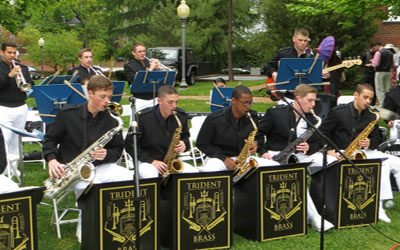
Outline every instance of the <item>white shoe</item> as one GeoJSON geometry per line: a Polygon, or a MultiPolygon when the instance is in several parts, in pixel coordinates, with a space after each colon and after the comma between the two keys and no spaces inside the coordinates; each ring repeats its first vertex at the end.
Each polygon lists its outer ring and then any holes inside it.
{"type": "Polygon", "coordinates": [[[387,223],[391,223],[391,219],[387,216],[385,210],[382,208],[379,209],[379,214],[378,216],[379,220],[387,223]]]}
{"type": "MultiPolygon", "coordinates": [[[[321,231],[321,220],[319,219],[312,219],[311,222],[311,226],[316,230],[319,232],[321,231]]],[[[334,225],[328,221],[326,220],[324,220],[324,231],[327,231],[335,227],[334,226],[334,225]]]]}

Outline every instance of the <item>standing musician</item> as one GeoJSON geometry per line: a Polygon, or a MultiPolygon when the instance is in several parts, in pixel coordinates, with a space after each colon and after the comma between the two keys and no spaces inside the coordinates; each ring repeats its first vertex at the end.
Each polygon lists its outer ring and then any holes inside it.
{"type": "MultiPolygon", "coordinates": [[[[372,101],[374,94],[373,88],[368,84],[358,84],[354,96],[354,102],[337,106],[330,111],[326,119],[322,122],[321,131],[324,133],[342,150],[346,149],[354,140],[370,123],[376,119],[375,114],[371,113],[368,109],[372,101]]],[[[392,221],[386,214],[382,205],[384,200],[393,199],[390,180],[390,172],[393,171],[397,184],[400,185],[400,164],[397,157],[387,154],[381,152],[376,150],[381,141],[379,129],[377,123],[366,139],[362,139],[358,142],[358,146],[362,149],[368,159],[379,158],[388,158],[382,162],[381,173],[379,220],[389,223],[392,221]]],[[[339,160],[339,155],[333,150],[329,150],[328,154],[333,156],[339,160]]]]}
{"type": "Polygon", "coordinates": [[[87,85],[90,77],[94,75],[96,75],[103,74],[99,68],[95,67],[92,66],[93,58],[93,53],[91,49],[89,48],[83,48],[85,49],[81,49],[78,55],[78,58],[81,63],[79,66],[75,67],[68,72],[71,76],[77,69],[79,77],[78,82],[82,84],[83,85],[87,85]]]}
{"type": "MultiPolygon", "coordinates": [[[[1,122],[5,125],[19,129],[24,129],[28,110],[28,108],[25,102],[27,98],[26,92],[19,86],[18,82],[22,82],[24,78],[26,83],[33,85],[34,83],[31,79],[28,68],[24,65],[13,62],[16,58],[17,50],[16,44],[8,42],[2,44],[0,53],[2,57],[0,64],[0,112],[1,122]]],[[[8,154],[12,154],[19,155],[19,145],[18,135],[8,129],[2,128],[4,139],[8,154]]],[[[12,169],[18,173],[17,166],[12,166],[12,169]]]]}
{"type": "MultiPolygon", "coordinates": [[[[250,110],[252,104],[253,96],[249,88],[240,84],[234,88],[232,95],[232,104],[230,107],[211,113],[205,120],[199,132],[196,143],[197,147],[206,155],[206,159],[203,169],[205,171],[211,171],[234,170],[237,166],[236,160],[242,149],[246,145],[248,137],[255,129],[250,119],[246,114],[249,113],[257,127],[258,121],[257,112],[250,110]]],[[[255,154],[258,148],[258,144],[263,144],[263,137],[257,133],[254,140],[249,147],[249,154],[255,154]]],[[[278,163],[273,161],[256,157],[252,157],[260,166],[279,165],[278,163]]]]}
{"type": "Polygon", "coordinates": [[[3,173],[7,165],[7,158],[2,131],[0,128],[0,193],[14,191],[12,190],[16,190],[19,188],[17,184],[10,179],[3,175],[3,173]]]}
{"type": "Polygon", "coordinates": [[[130,84],[131,84],[134,80],[136,73],[140,71],[144,71],[147,69],[150,71],[155,70],[159,70],[161,69],[158,64],[159,64],[159,60],[157,59],[148,60],[146,57],[146,49],[143,43],[134,43],[132,47],[132,51],[131,52],[134,57],[133,59],[126,64],[124,66],[125,75],[129,85],[130,84]]]}
{"type": "MultiPolygon", "coordinates": [[[[266,136],[267,140],[265,144],[260,147],[260,152],[263,158],[271,159],[291,144],[298,138],[303,137],[308,129],[308,124],[293,110],[287,105],[274,106],[267,110],[259,125],[260,133],[266,136]]],[[[301,84],[296,87],[294,94],[295,97],[293,107],[315,125],[318,124],[320,118],[311,113],[315,105],[317,89],[307,84],[301,84]]],[[[293,145],[296,149],[292,156],[300,162],[309,162],[314,161],[315,165],[322,166],[322,153],[316,153],[319,149],[319,138],[315,133],[313,135],[300,141],[297,145],[293,145]]],[[[307,188],[307,200],[308,220],[315,229],[321,231],[321,219],[307,188]]],[[[334,227],[330,222],[326,221],[324,229],[328,230],[334,227]]],[[[289,158],[288,154],[285,158],[289,158]]]]}
{"type": "MultiPolygon", "coordinates": [[[[119,126],[119,122],[111,116],[106,109],[112,96],[113,90],[113,85],[110,80],[101,76],[92,76],[88,83],[88,92],[89,98],[87,103],[76,105],[72,105],[60,110],[56,117],[54,122],[49,128],[45,136],[45,140],[43,146],[43,153],[44,157],[48,163],[50,178],[61,178],[66,172],[63,165],[72,161],[86,149],[93,144],[102,136],[115,127],[119,126]]],[[[118,166],[115,162],[120,159],[123,150],[124,144],[121,132],[114,134],[111,140],[102,148],[95,149],[90,153],[90,157],[94,159],[93,164],[96,168],[96,174],[93,183],[98,183],[114,181],[130,180],[133,178],[133,174],[125,168],[118,166]]],[[[81,180],[72,186],[77,198],[81,195],[84,190],[90,183],[86,181],[81,180]]],[[[77,234],[78,240],[80,240],[80,223],[78,223],[77,234]]]]}
{"type": "MultiPolygon", "coordinates": [[[[190,147],[189,140],[189,132],[187,123],[188,119],[187,113],[183,110],[177,107],[179,100],[178,91],[170,85],[164,85],[158,89],[158,105],[143,110],[138,113],[138,131],[137,150],[139,165],[139,174],[140,178],[153,178],[166,173],[170,167],[163,161],[170,147],[172,146],[177,154],[185,152],[190,147]],[[176,145],[171,145],[174,135],[180,137],[176,145]],[[177,128],[179,127],[177,119],[179,119],[181,126],[181,132],[176,135],[177,128]],[[176,117],[173,113],[176,112],[176,117]]],[[[126,150],[132,157],[134,156],[133,139],[133,134],[128,134],[126,141],[126,150]]],[[[183,166],[182,173],[194,173],[199,171],[195,168],[188,163],[182,162],[183,166]]]]}

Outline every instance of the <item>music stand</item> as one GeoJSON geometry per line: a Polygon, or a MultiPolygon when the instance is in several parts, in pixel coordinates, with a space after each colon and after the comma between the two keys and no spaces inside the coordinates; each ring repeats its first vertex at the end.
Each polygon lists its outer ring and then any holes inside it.
{"type": "Polygon", "coordinates": [[[78,104],[85,103],[87,100],[84,94],[83,90],[82,85],[77,83],[70,84],[74,89],[69,86],[65,84],[58,84],[46,85],[32,86],[35,94],[35,98],[39,113],[42,119],[46,124],[53,123],[54,119],[58,112],[60,108],[67,104],[78,104]]]}
{"type": "Polygon", "coordinates": [[[210,108],[211,112],[214,112],[227,107],[231,106],[231,101],[233,90],[233,88],[227,88],[229,87],[222,88],[214,87],[211,94],[210,104],[210,108]]]}
{"type": "Polygon", "coordinates": [[[113,94],[113,95],[110,101],[120,103],[124,89],[125,85],[125,81],[112,81],[113,85],[114,85],[113,94]]]}
{"type": "Polygon", "coordinates": [[[303,83],[307,84],[311,84],[318,89],[320,87],[317,83],[322,83],[322,72],[323,60],[319,58],[320,59],[308,58],[282,58],[279,63],[278,74],[275,85],[277,90],[294,90],[298,85],[303,83]],[[279,84],[279,83],[288,82],[284,84],[279,84]]]}
{"type": "Polygon", "coordinates": [[[176,75],[176,71],[140,71],[136,73],[135,78],[130,87],[131,94],[149,93],[153,93],[153,106],[155,101],[155,95],[159,88],[164,85],[173,85],[176,75]]]}
{"type": "Polygon", "coordinates": [[[65,79],[66,80],[72,83],[75,83],[79,78],[79,76],[77,75],[51,75],[49,76],[43,80],[43,81],[40,85],[60,84],[64,84],[65,79]]]}

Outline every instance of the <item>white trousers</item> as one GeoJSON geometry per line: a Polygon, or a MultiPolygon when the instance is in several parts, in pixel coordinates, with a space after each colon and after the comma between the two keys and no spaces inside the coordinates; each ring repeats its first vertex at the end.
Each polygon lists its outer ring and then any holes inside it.
{"type": "MultiPolygon", "coordinates": [[[[93,181],[93,184],[105,183],[109,182],[118,181],[124,181],[133,180],[133,171],[131,171],[126,168],[120,166],[115,163],[109,163],[107,164],[103,164],[96,167],[95,168],[95,177],[93,181]]],[[[79,180],[72,188],[74,192],[75,190],[76,198],[80,198],[79,197],[90,183],[90,182],[82,180],[79,180]]]]}
{"type": "MultiPolygon", "coordinates": [[[[209,172],[222,171],[227,170],[225,163],[221,160],[217,158],[213,158],[207,157],[206,158],[204,162],[204,166],[202,167],[201,168],[203,172],[209,172]]],[[[277,166],[281,165],[277,162],[258,157],[257,157],[252,156],[248,157],[247,162],[251,159],[252,159],[256,160],[258,165],[261,166],[277,166]]],[[[230,158],[237,161],[237,157],[232,157],[230,158]]]]}
{"type": "Polygon", "coordinates": [[[0,175],[0,193],[5,193],[15,191],[19,189],[18,185],[10,179],[3,175],[0,175]]]}
{"type": "MultiPolygon", "coordinates": [[[[149,163],[145,162],[140,162],[139,160],[139,177],[140,179],[155,178],[159,176],[158,169],[153,165],[149,163]]],[[[187,163],[182,161],[183,165],[183,169],[181,173],[198,173],[199,171],[198,169],[187,163]]]]}
{"type": "Polygon", "coordinates": [[[383,104],[386,92],[387,92],[390,90],[390,86],[391,72],[375,72],[375,80],[374,78],[375,84],[376,96],[379,102],[379,105],[382,106],[383,104]]]}

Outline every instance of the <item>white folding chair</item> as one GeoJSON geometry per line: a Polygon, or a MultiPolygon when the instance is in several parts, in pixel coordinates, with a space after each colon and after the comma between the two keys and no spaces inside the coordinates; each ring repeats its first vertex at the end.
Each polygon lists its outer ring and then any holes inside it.
{"type": "Polygon", "coordinates": [[[73,206],[70,204],[70,200],[66,200],[69,196],[73,194],[73,192],[72,191],[64,193],[61,197],[52,199],[53,212],[51,222],[51,224],[53,224],[56,226],[57,236],[60,240],[61,238],[61,232],[60,225],[72,223],[78,223],[78,217],[70,219],[64,219],[65,216],[71,212],[74,212],[79,213],[80,209],[77,208],[76,203],[75,201],[73,206]]]}
{"type": "MultiPolygon", "coordinates": [[[[41,126],[42,124],[43,131],[39,131],[39,132],[43,132],[45,135],[46,129],[45,131],[46,125],[41,119],[37,110],[30,110],[29,112],[28,110],[27,121],[28,122],[41,122],[41,126]]],[[[21,136],[21,142],[24,143],[36,143],[42,146],[43,139],[35,138],[27,136],[21,136]]],[[[40,159],[34,160],[23,160],[23,163],[27,163],[38,162],[42,163],[42,166],[45,171],[46,167],[46,162],[44,158],[40,159]]]]}
{"type": "Polygon", "coordinates": [[[183,161],[191,160],[192,161],[194,166],[197,167],[197,160],[201,160],[201,161],[204,166],[204,160],[205,156],[203,152],[201,152],[196,146],[195,148],[195,143],[200,130],[203,123],[206,118],[206,116],[196,116],[191,119],[191,128],[189,129],[190,135],[189,141],[190,143],[190,151],[185,153],[181,154],[179,158],[183,161]]]}

